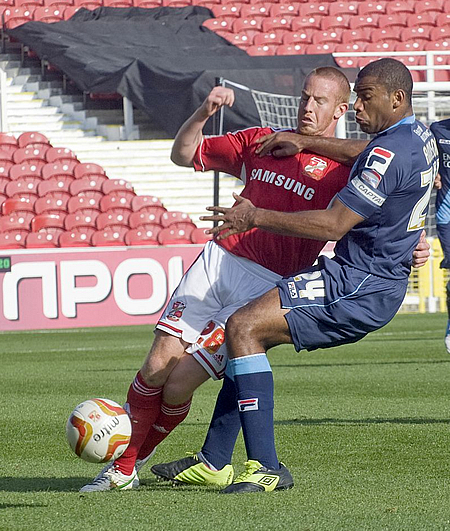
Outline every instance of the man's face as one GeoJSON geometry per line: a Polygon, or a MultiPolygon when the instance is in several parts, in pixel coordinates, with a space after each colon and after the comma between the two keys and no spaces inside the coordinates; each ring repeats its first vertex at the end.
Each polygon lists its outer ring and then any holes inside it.
{"type": "Polygon", "coordinates": [[[298,113],[298,123],[297,132],[301,134],[313,136],[332,135],[336,124],[334,117],[338,109],[337,98],[339,87],[337,83],[333,80],[315,75],[310,75],[306,80],[303,88],[298,113]]]}
{"type": "Polygon", "coordinates": [[[353,106],[356,113],[355,118],[361,129],[366,133],[377,133],[386,129],[398,121],[393,106],[393,95],[388,92],[386,88],[382,85],[372,76],[366,76],[356,80],[354,91],[356,92],[357,98],[353,106]]]}

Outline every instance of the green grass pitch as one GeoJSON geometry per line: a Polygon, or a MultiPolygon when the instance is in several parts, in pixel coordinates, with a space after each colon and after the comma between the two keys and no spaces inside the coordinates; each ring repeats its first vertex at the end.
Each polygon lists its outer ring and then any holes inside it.
{"type": "MultiPolygon", "coordinates": [[[[148,467],[141,472],[142,487],[137,491],[78,494],[78,489],[98,472],[99,466],[81,461],[70,450],[65,439],[65,421],[76,404],[90,397],[108,397],[123,404],[129,384],[147,352],[152,336],[152,327],[128,327],[1,334],[0,397],[0,531],[163,530],[227,530],[362,531],[394,530],[411,531],[450,531],[450,358],[443,345],[446,315],[398,315],[390,325],[355,345],[297,355],[291,347],[280,347],[269,352],[276,386],[275,404],[276,436],[279,456],[291,470],[296,482],[294,489],[280,493],[222,496],[214,489],[173,486],[155,481],[148,467]]],[[[220,384],[209,382],[197,391],[189,417],[158,449],[152,463],[183,457],[185,451],[200,449],[220,384]]],[[[233,462],[238,473],[245,458],[243,443],[239,438],[233,462]]]]}

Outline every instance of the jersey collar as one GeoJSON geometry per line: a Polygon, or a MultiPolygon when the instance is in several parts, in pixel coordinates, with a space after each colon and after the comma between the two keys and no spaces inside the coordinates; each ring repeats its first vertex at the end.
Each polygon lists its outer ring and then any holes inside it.
{"type": "Polygon", "coordinates": [[[392,129],[401,125],[407,124],[411,124],[415,122],[415,114],[406,117],[384,130],[377,134],[382,134],[392,129]]]}

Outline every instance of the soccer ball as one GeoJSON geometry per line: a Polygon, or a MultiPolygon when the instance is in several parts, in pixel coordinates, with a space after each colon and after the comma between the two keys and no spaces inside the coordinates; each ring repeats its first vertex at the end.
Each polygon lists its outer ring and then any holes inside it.
{"type": "Polygon", "coordinates": [[[76,455],[89,462],[105,462],[120,457],[128,446],[132,431],[130,418],[124,409],[114,401],[102,398],[98,398],[85,401],[78,405],[70,415],[66,425],[66,435],[70,446],[76,455]]]}

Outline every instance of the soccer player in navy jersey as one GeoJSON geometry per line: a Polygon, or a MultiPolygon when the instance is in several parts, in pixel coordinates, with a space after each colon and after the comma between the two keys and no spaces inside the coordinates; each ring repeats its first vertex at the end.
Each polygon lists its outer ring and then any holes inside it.
{"type": "MultiPolygon", "coordinates": [[[[447,119],[431,124],[430,128],[436,137],[440,160],[440,177],[435,184],[437,189],[436,202],[436,211],[435,215],[437,232],[444,256],[440,266],[443,269],[450,269],[450,119],[447,119]]],[[[445,336],[445,345],[448,353],[450,353],[450,281],[448,281],[446,287],[447,298],[446,296],[448,320],[445,336]]]]}
{"type": "Polygon", "coordinates": [[[257,228],[283,235],[337,241],[333,260],[321,256],[317,265],[279,281],[276,287],[234,313],[227,321],[226,332],[229,359],[226,372],[233,384],[248,458],[246,469],[223,493],[241,493],[279,490],[293,487],[293,480],[287,468],[279,462],[274,444],[272,371],[266,356],[267,349],[280,344],[294,344],[297,351],[331,347],[357,341],[388,323],[398,311],[406,293],[412,253],[418,243],[428,209],[429,200],[439,164],[436,142],[431,131],[414,118],[411,101],[413,82],[409,71],[402,63],[393,59],[382,59],[371,63],[361,70],[355,83],[356,101],[354,105],[356,120],[364,132],[376,134],[358,158],[352,169],[349,182],[327,210],[295,212],[282,212],[257,208],[248,199],[236,196],[236,203],[232,208],[210,207],[216,213],[203,219],[220,222],[219,226],[210,230],[220,241],[232,235],[257,228]]]}

